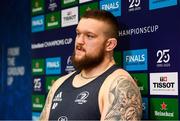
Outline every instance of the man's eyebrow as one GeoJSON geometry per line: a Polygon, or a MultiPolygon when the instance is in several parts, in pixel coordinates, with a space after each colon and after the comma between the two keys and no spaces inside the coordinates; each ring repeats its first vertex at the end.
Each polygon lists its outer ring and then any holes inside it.
{"type": "Polygon", "coordinates": [[[96,36],[96,33],[90,31],[84,30],[86,31],[81,31],[77,29],[76,28],[76,32],[82,32],[86,34],[95,34],[96,36]]]}

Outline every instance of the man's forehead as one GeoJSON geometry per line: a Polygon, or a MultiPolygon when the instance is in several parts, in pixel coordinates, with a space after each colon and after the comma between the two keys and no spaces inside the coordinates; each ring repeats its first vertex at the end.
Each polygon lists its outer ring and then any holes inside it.
{"type": "Polygon", "coordinates": [[[76,29],[77,30],[81,31],[79,30],[84,29],[91,31],[102,31],[108,26],[107,23],[106,23],[103,21],[98,20],[91,18],[82,18],[79,22],[76,29]]]}
{"type": "Polygon", "coordinates": [[[85,21],[98,22],[104,22],[104,20],[100,20],[95,18],[81,18],[80,21],[85,21]]]}

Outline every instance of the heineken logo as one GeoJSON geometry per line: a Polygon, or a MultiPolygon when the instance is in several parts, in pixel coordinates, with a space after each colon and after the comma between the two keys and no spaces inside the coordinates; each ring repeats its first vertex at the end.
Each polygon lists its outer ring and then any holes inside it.
{"type": "Polygon", "coordinates": [[[44,0],[33,0],[32,3],[32,14],[34,15],[40,13],[42,13],[44,10],[44,0]]]}
{"type": "Polygon", "coordinates": [[[179,119],[178,110],[178,99],[166,98],[153,98],[151,99],[150,100],[150,119],[159,120],[177,120],[179,119]]]}
{"type": "Polygon", "coordinates": [[[159,116],[168,117],[174,117],[174,113],[173,112],[171,113],[166,111],[166,112],[159,111],[155,111],[155,116],[159,116]]]}
{"type": "Polygon", "coordinates": [[[170,112],[166,111],[167,109],[167,105],[164,101],[161,105],[160,103],[161,109],[160,107],[161,111],[153,111],[155,112],[155,116],[161,116],[170,117],[174,117],[174,112],[170,112]]]}

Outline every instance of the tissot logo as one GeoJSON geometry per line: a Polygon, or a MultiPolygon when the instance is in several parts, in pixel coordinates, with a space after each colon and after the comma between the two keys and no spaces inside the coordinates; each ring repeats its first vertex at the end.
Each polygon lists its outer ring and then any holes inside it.
{"type": "Polygon", "coordinates": [[[134,50],[124,51],[123,56],[123,65],[125,69],[130,71],[134,70],[132,71],[141,70],[147,70],[147,49],[142,49],[138,50],[134,50]]]}
{"type": "Polygon", "coordinates": [[[140,10],[141,10],[141,5],[140,7],[141,3],[141,0],[129,0],[129,12],[140,10]]]}
{"type": "Polygon", "coordinates": [[[100,8],[101,10],[105,10],[109,11],[115,16],[121,16],[121,0],[101,0],[100,3],[100,8]]]}
{"type": "Polygon", "coordinates": [[[76,25],[78,22],[78,7],[76,7],[67,9],[61,11],[61,13],[62,17],[61,15],[62,19],[61,21],[62,23],[62,27],[73,25],[76,25]]]}
{"type": "Polygon", "coordinates": [[[37,16],[32,18],[32,32],[37,32],[45,30],[44,29],[44,17],[42,14],[41,16],[37,16]]]}
{"type": "Polygon", "coordinates": [[[160,80],[161,82],[166,81],[167,83],[167,76],[163,76],[159,78],[161,79],[160,80]]]}
{"type": "Polygon", "coordinates": [[[171,66],[170,63],[170,57],[171,59],[170,53],[170,49],[166,49],[162,50],[158,50],[156,54],[157,58],[157,62],[156,66],[159,67],[170,67],[171,66]]]}
{"type": "Polygon", "coordinates": [[[81,93],[77,95],[76,99],[77,100],[73,101],[79,104],[83,104],[87,102],[87,99],[89,95],[89,92],[87,91],[83,91],[85,92],[81,92],[81,93]]]}
{"type": "Polygon", "coordinates": [[[152,10],[166,7],[177,5],[177,0],[149,0],[149,9],[152,10]]]}
{"type": "Polygon", "coordinates": [[[178,73],[176,72],[170,72],[168,73],[150,73],[150,94],[155,95],[178,95],[178,73]]]}
{"type": "Polygon", "coordinates": [[[173,88],[175,83],[176,82],[169,82],[167,81],[167,77],[160,77],[160,83],[156,82],[153,83],[154,88],[173,88]]]}
{"type": "Polygon", "coordinates": [[[47,58],[46,61],[46,74],[60,74],[61,72],[61,58],[59,57],[55,57],[57,58],[47,58]]]}

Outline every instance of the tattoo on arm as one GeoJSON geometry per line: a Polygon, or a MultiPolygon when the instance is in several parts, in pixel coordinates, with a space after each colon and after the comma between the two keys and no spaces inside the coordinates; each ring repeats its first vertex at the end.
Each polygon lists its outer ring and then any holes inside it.
{"type": "Polygon", "coordinates": [[[130,80],[126,77],[122,76],[120,76],[115,79],[110,87],[108,97],[110,105],[108,109],[107,113],[105,117],[105,120],[116,120],[114,121],[121,120],[141,120],[142,108],[141,97],[140,92],[137,86],[130,80]]]}

